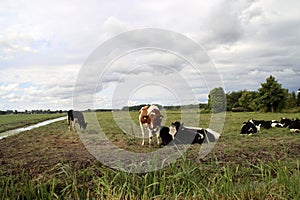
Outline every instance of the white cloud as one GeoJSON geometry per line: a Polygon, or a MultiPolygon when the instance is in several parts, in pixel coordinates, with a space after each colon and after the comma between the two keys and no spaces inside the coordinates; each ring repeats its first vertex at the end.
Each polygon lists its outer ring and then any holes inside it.
{"type": "MultiPolygon", "coordinates": [[[[72,95],[79,70],[93,50],[106,40],[123,32],[139,28],[150,27],[173,30],[192,38],[206,49],[208,53],[215,63],[223,80],[227,91],[246,89],[256,89],[272,73],[283,86],[291,90],[299,89],[298,79],[300,71],[300,19],[299,10],[300,2],[296,0],[286,1],[280,0],[276,1],[266,0],[260,1],[244,0],[236,1],[232,0],[188,1],[177,0],[155,1],[107,1],[89,0],[84,2],[78,1],[54,1],[48,2],[35,0],[21,1],[13,1],[5,0],[1,2],[0,13],[0,87],[0,109],[47,108],[55,109],[58,107],[69,108],[72,101],[72,95]]],[[[185,62],[169,54],[161,52],[153,52],[148,54],[131,54],[115,63],[114,67],[109,70],[104,79],[105,85],[99,86],[102,96],[97,96],[97,105],[106,107],[110,106],[114,88],[124,76],[128,78],[149,75],[149,66],[145,69],[136,67],[134,71],[128,71],[130,65],[140,66],[146,63],[156,65],[169,65],[184,77],[194,89],[198,99],[204,102],[207,95],[207,88],[201,87],[206,84],[187,67],[185,62]]],[[[167,38],[157,36],[154,44],[162,44],[167,47],[180,50],[181,54],[192,55],[200,55],[180,40],[170,43],[165,42],[167,38]]],[[[90,79],[92,72],[86,72],[84,77],[82,91],[87,88],[96,81],[90,79]]],[[[142,103],[147,99],[139,98],[129,100],[130,103],[142,103]]],[[[145,35],[140,39],[149,45],[149,35],[145,35]]],[[[162,74],[167,75],[173,72],[164,68],[162,74]]],[[[206,62],[205,57],[198,56],[199,61],[206,62]]],[[[126,42],[131,42],[130,37],[126,42]]]]}

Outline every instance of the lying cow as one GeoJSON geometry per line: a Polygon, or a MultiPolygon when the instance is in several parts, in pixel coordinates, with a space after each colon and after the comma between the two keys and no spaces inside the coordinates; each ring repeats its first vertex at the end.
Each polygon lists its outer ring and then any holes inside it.
{"type": "Polygon", "coordinates": [[[159,143],[160,134],[159,133],[163,116],[161,114],[158,107],[154,105],[149,106],[149,105],[142,107],[139,112],[139,121],[142,133],[143,140],[142,143],[143,146],[145,142],[144,139],[144,134],[145,136],[144,128],[147,128],[149,132],[149,143],[151,146],[153,134],[154,135],[157,135],[157,144],[159,145],[160,141],[159,143]]]}
{"type": "Polygon", "coordinates": [[[281,118],[280,122],[283,126],[284,127],[286,128],[290,126],[293,121],[293,120],[283,117],[284,118],[281,118]]]}
{"type": "Polygon", "coordinates": [[[271,123],[272,121],[271,126],[271,127],[275,127],[280,128],[284,127],[284,125],[278,121],[276,120],[272,120],[271,123]]]}
{"type": "Polygon", "coordinates": [[[160,131],[160,135],[161,141],[162,139],[161,145],[165,145],[164,146],[170,143],[175,137],[175,136],[181,125],[179,122],[174,122],[171,127],[161,127],[160,131]]]}
{"type": "Polygon", "coordinates": [[[259,126],[263,128],[268,129],[272,127],[272,125],[271,127],[272,121],[258,120],[250,119],[249,122],[252,122],[255,126],[259,126]]]}
{"type": "Polygon", "coordinates": [[[78,123],[80,128],[81,130],[81,128],[86,129],[87,125],[87,124],[84,119],[84,117],[82,113],[83,112],[70,110],[68,112],[68,128],[70,132],[71,126],[71,122],[72,124],[73,130],[75,130],[75,123],[78,123]]]}
{"type": "Polygon", "coordinates": [[[179,122],[174,122],[171,127],[162,127],[160,131],[160,136],[162,140],[162,145],[168,145],[172,140],[174,144],[202,144],[204,141],[206,135],[206,131],[203,129],[196,129],[185,127],[179,122]]]}
{"type": "Polygon", "coordinates": [[[220,134],[208,128],[206,129],[195,127],[184,127],[182,123],[178,122],[174,122],[171,127],[162,127],[161,131],[160,132],[160,136],[162,140],[162,144],[166,145],[171,142],[174,144],[178,145],[183,144],[196,144],[211,143],[215,142],[219,139],[220,135],[220,134]],[[174,131],[176,131],[175,135],[174,131]]]}
{"type": "Polygon", "coordinates": [[[300,131],[300,120],[298,119],[294,119],[296,120],[293,120],[289,126],[291,132],[294,132],[299,133],[300,131]]]}
{"type": "Polygon", "coordinates": [[[189,128],[182,126],[181,126],[179,130],[177,132],[174,139],[174,143],[177,144],[201,144],[203,143],[205,138],[206,132],[205,130],[201,128],[202,129],[195,129],[189,128]]]}
{"type": "Polygon", "coordinates": [[[260,129],[261,124],[257,126],[250,120],[248,122],[244,122],[242,127],[241,130],[240,134],[248,134],[250,135],[258,132],[260,129]]]}

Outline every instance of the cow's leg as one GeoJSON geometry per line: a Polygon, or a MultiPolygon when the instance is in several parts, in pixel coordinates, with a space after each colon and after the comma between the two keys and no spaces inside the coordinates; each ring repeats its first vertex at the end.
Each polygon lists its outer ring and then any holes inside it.
{"type": "Polygon", "coordinates": [[[142,144],[143,146],[145,142],[144,139],[145,134],[143,125],[144,124],[140,123],[140,127],[142,132],[142,144]]]}
{"type": "Polygon", "coordinates": [[[70,131],[71,127],[71,126],[70,122],[71,124],[70,119],[67,120],[68,124],[68,131],[70,131]]]}
{"type": "Polygon", "coordinates": [[[157,128],[156,137],[157,135],[157,144],[159,147],[160,143],[160,128],[157,128]]]}
{"type": "Polygon", "coordinates": [[[75,124],[76,122],[75,118],[72,122],[72,129],[75,130],[76,130],[75,124]]]}
{"type": "Polygon", "coordinates": [[[152,140],[153,134],[151,129],[149,128],[148,127],[149,135],[149,145],[153,144],[152,143],[152,140]]]}

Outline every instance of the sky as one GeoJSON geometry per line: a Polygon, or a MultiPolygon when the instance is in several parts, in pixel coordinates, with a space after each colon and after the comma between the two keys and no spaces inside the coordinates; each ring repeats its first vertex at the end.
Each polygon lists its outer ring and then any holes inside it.
{"type": "Polygon", "coordinates": [[[163,105],[173,105],[206,102],[209,91],[216,86],[222,86],[226,92],[242,90],[257,90],[269,75],[273,75],[280,84],[290,92],[297,91],[300,86],[299,78],[300,72],[300,1],[296,0],[285,1],[281,0],[192,0],[188,1],[178,0],[116,0],[112,1],[94,0],[81,1],[77,0],[65,1],[22,0],[18,1],[2,0],[0,8],[0,110],[28,110],[39,109],[64,110],[71,109],[78,104],[88,102],[83,108],[117,108],[130,105],[159,103],[163,105]],[[151,30],[162,30],[160,34],[152,33],[151,30]],[[189,61],[194,59],[199,60],[196,64],[189,61]],[[193,42],[200,48],[192,48],[193,42]],[[211,80],[217,80],[219,84],[214,84],[211,80]],[[118,37],[127,40],[119,42],[118,37]],[[138,46],[143,48],[134,50],[138,46]],[[126,49],[131,46],[133,50],[126,49]]]}

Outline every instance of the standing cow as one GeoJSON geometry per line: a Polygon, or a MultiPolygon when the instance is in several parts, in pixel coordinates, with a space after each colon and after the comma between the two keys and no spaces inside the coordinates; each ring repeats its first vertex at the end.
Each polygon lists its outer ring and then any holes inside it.
{"type": "Polygon", "coordinates": [[[68,112],[68,128],[70,131],[71,127],[71,122],[72,124],[73,129],[75,129],[75,123],[78,123],[80,128],[86,129],[87,125],[87,124],[84,119],[84,117],[82,113],[83,112],[70,110],[68,112]]]}
{"type": "Polygon", "coordinates": [[[159,133],[163,116],[162,116],[158,107],[154,105],[149,106],[149,105],[142,107],[139,112],[139,121],[142,133],[143,139],[142,144],[143,146],[145,142],[144,139],[144,134],[145,136],[144,128],[147,128],[149,132],[149,144],[151,144],[153,135],[156,135],[157,137],[157,143],[159,146],[159,141],[160,135],[159,133]]]}

